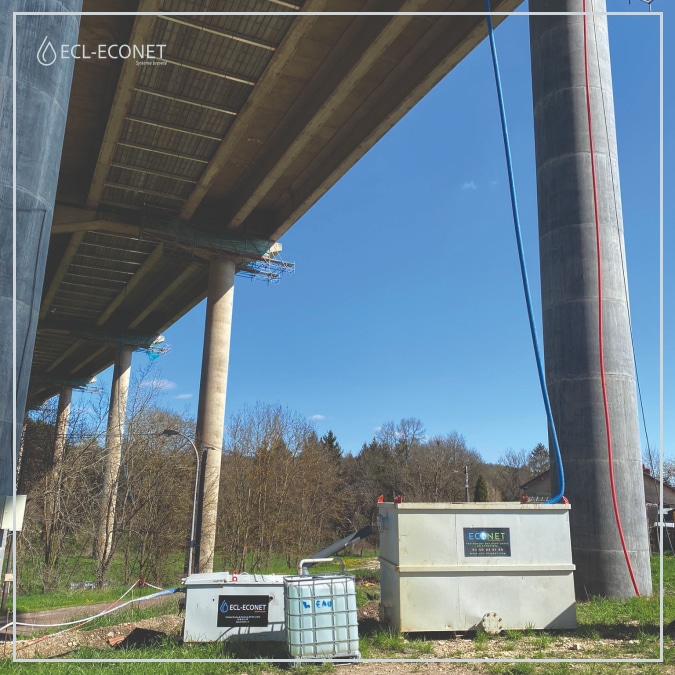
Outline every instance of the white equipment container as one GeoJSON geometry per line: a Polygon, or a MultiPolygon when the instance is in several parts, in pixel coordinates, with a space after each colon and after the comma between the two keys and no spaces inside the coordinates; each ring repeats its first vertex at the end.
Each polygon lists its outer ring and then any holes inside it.
{"type": "Polygon", "coordinates": [[[466,631],[481,627],[490,632],[506,629],[568,629],[576,627],[575,600],[569,526],[569,504],[465,503],[383,503],[379,505],[381,585],[380,619],[397,632],[466,631]]]}
{"type": "Polygon", "coordinates": [[[285,616],[288,652],[292,658],[313,659],[360,658],[355,586],[353,574],[317,574],[288,577],[284,579],[285,616]]]}
{"type": "Polygon", "coordinates": [[[229,638],[280,641],[285,640],[284,615],[283,575],[264,575],[243,573],[236,575],[227,572],[193,574],[186,579],[186,606],[183,638],[185,642],[206,642],[221,641],[229,638]]]}

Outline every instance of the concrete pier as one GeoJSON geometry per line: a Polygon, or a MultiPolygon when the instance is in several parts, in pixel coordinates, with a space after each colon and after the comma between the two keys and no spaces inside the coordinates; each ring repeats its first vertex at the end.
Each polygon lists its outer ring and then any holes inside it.
{"type": "Polygon", "coordinates": [[[61,386],[58,403],[53,456],[53,467],[55,471],[62,464],[64,457],[67,437],[72,399],[72,386],[61,386]]]}
{"type": "Polygon", "coordinates": [[[203,468],[200,490],[200,502],[198,532],[198,572],[213,572],[217,511],[225,412],[234,290],[235,263],[227,259],[215,258],[210,262],[206,317],[196,437],[198,449],[210,448],[202,462],[203,468]]]}
{"type": "Polygon", "coordinates": [[[125,347],[119,351],[114,370],[109,409],[106,439],[106,454],[104,464],[103,477],[104,481],[100,507],[99,528],[96,543],[96,556],[99,561],[104,561],[110,555],[112,547],[116,508],[116,499],[126,417],[126,413],[133,348],[125,347]]]}
{"type": "Polygon", "coordinates": [[[0,318],[0,380],[4,386],[0,387],[0,495],[11,495],[15,478],[12,471],[13,435],[15,430],[17,444],[20,437],[25,408],[44,274],[74,63],[72,59],[57,59],[51,66],[42,66],[37,59],[37,52],[47,34],[54,44],[74,43],[78,40],[79,16],[17,16],[16,74],[17,139],[16,212],[16,288],[13,283],[13,157],[12,151],[13,123],[13,75],[12,71],[13,11],[80,11],[82,0],[35,0],[29,5],[21,0],[12,0],[3,3],[0,15],[0,135],[3,140],[3,150],[0,154],[0,318]],[[13,304],[16,296],[16,354],[13,353],[13,304]],[[16,393],[10,386],[16,356],[16,393]],[[13,395],[16,394],[16,428],[13,417],[13,395]]]}
{"type": "MultiPolygon", "coordinates": [[[[598,271],[583,46],[583,17],[579,15],[530,16],[531,48],[543,317],[546,376],[565,469],[566,495],[571,503],[571,536],[577,597],[582,598],[595,594],[612,597],[631,597],[634,593],[615,520],[610,489],[608,450],[600,372],[598,306],[598,271]]],[[[623,231],[607,16],[588,16],[587,24],[593,139],[600,215],[604,354],[617,494],[623,530],[640,593],[648,596],[652,592],[633,358],[630,333],[623,231]]],[[[531,12],[582,12],[582,0],[530,0],[531,12]]],[[[588,0],[587,11],[606,12],[605,0],[588,0]]]]}

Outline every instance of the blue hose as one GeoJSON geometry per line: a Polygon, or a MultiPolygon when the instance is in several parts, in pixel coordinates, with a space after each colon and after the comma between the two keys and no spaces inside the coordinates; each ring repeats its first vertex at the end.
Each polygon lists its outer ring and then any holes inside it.
{"type": "Polygon", "coordinates": [[[533,312],[528,278],[524,255],[513,171],[512,161],[498,61],[491,15],[490,0],[485,0],[487,25],[497,90],[509,181],[513,217],[520,264],[522,281],[525,294],[531,333],[535,354],[541,389],[549,427],[554,447],[554,451],[559,480],[559,493],[544,503],[550,504],[559,502],[563,497],[565,487],[562,460],[544,374],[543,364],[533,312]]]}

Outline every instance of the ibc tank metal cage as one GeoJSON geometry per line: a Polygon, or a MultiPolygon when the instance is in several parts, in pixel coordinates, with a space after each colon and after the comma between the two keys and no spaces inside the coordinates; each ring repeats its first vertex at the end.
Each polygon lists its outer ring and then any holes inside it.
{"type": "Polygon", "coordinates": [[[340,573],[293,576],[284,578],[285,618],[287,646],[291,657],[301,659],[360,659],[354,575],[340,573]]]}

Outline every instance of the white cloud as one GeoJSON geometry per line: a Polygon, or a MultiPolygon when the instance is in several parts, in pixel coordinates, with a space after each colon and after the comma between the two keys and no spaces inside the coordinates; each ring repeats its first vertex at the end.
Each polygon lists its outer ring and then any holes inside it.
{"type": "Polygon", "coordinates": [[[180,394],[174,397],[175,400],[182,400],[189,399],[193,397],[193,394],[189,393],[183,393],[185,394],[180,394]]]}
{"type": "Polygon", "coordinates": [[[474,180],[465,182],[461,185],[461,189],[464,190],[477,190],[477,185],[474,180]]]}
{"type": "Polygon", "coordinates": [[[158,390],[164,391],[174,389],[177,387],[177,384],[173,382],[166,379],[160,378],[157,378],[149,380],[145,380],[140,383],[140,386],[144,388],[154,388],[158,390]]]}
{"type": "Polygon", "coordinates": [[[326,419],[327,418],[323,415],[321,414],[317,414],[310,416],[310,418],[308,419],[315,421],[321,421],[326,419]]]}

